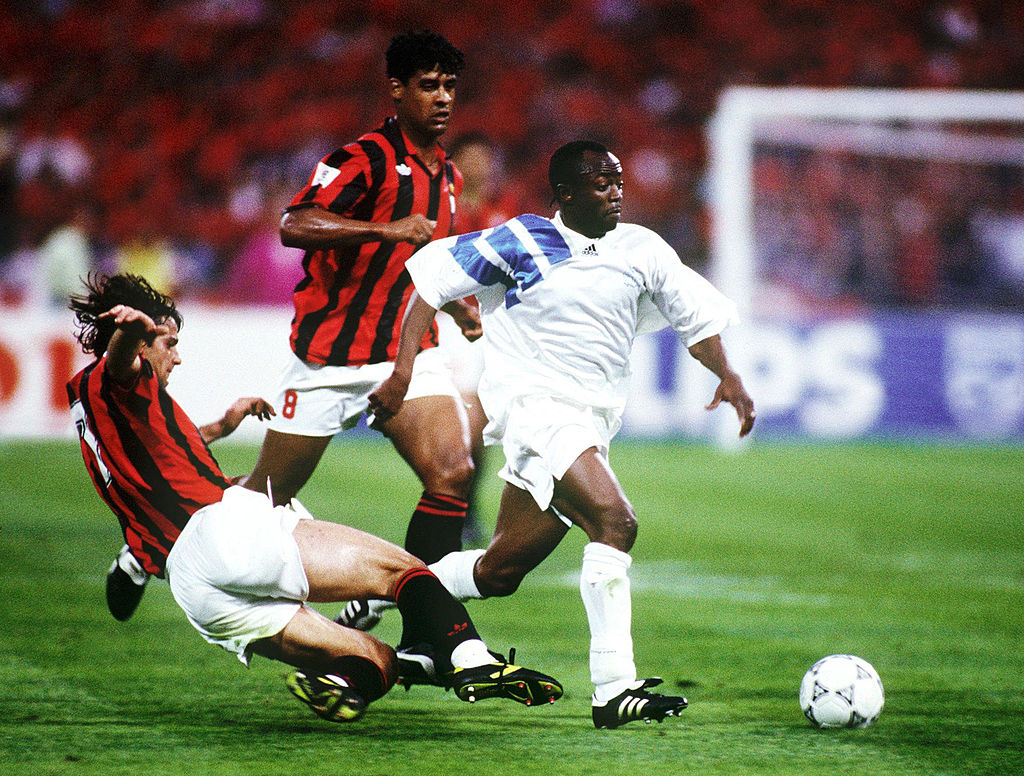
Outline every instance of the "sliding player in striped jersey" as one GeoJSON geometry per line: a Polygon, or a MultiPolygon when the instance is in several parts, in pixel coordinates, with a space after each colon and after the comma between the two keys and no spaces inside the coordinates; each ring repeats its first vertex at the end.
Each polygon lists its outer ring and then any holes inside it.
{"type": "MultiPolygon", "coordinates": [[[[552,677],[496,659],[486,648],[465,610],[420,561],[393,544],[345,525],[315,519],[296,501],[276,507],[266,495],[232,484],[222,472],[197,427],[166,391],[168,378],[180,359],[176,346],[182,319],[173,301],[133,274],[91,278],[84,294],[70,299],[79,326],[78,341],[96,359],[68,382],[69,404],[80,436],[83,459],[98,493],[118,518],[130,549],[149,574],[167,576],[174,598],[203,638],[232,652],[246,665],[255,654],[297,666],[288,676],[289,689],[321,717],[338,723],[361,717],[367,704],[385,694],[398,678],[396,651],[378,639],[328,619],[306,604],[370,596],[394,600],[403,617],[403,642],[426,645],[424,651],[433,655],[438,676],[465,701],[499,696],[529,705],[557,700],[562,689],[552,677]]],[[[264,418],[272,409],[260,398],[249,409],[264,418]]]]}
{"type": "Polygon", "coordinates": [[[660,679],[638,680],[633,653],[628,569],[637,532],[636,515],[607,460],[609,442],[617,431],[627,395],[630,353],[636,334],[671,325],[695,358],[721,380],[708,409],[727,401],[737,410],[740,437],[750,432],[755,416],[752,401],[725,355],[718,333],[736,320],[735,306],[699,275],[683,265],[668,244],[649,229],[619,222],[622,197],[622,167],[600,143],[578,141],[559,148],[550,160],[549,179],[559,210],[552,219],[525,214],[492,229],[438,241],[420,251],[408,264],[417,292],[410,304],[393,375],[369,398],[378,418],[400,410],[417,344],[441,304],[473,293],[480,302],[484,334],[484,369],[478,392],[489,420],[484,441],[502,445],[506,462],[499,476],[506,480],[494,534],[487,550],[455,553],[430,566],[457,598],[477,598],[514,593],[524,576],[552,552],[572,523],[580,526],[591,540],[584,549],[580,585],[591,632],[592,719],[597,728],[613,728],[635,720],[659,720],[680,713],[687,699],[650,692],[660,679]]]}
{"type": "MultiPolygon", "coordinates": [[[[107,571],[105,594],[109,611],[118,621],[126,621],[132,616],[141,600],[151,575],[136,556],[131,545],[125,543],[107,571]]],[[[207,445],[230,435],[248,415],[264,420],[275,414],[273,408],[263,399],[256,397],[244,397],[235,401],[220,420],[198,427],[201,440],[207,445]]],[[[139,555],[146,557],[141,537],[135,537],[139,555]]]]}

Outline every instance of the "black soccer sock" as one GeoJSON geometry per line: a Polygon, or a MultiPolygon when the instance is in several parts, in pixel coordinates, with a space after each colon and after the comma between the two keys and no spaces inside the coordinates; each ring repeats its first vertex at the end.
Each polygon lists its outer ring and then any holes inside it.
{"type": "Polygon", "coordinates": [[[336,658],[323,673],[336,675],[346,679],[354,690],[368,703],[375,701],[384,695],[388,691],[389,686],[382,670],[376,663],[364,657],[355,655],[347,655],[336,658]]]}
{"type": "Polygon", "coordinates": [[[468,502],[455,496],[424,492],[410,520],[405,541],[405,549],[427,564],[433,563],[448,554],[462,550],[462,532],[468,508],[468,502]]]}
{"type": "Polygon", "coordinates": [[[403,619],[403,632],[399,647],[403,648],[425,643],[432,647],[435,666],[439,674],[451,671],[451,653],[460,643],[480,637],[464,606],[454,599],[433,573],[424,567],[408,571],[397,583],[394,598],[403,619]]]}

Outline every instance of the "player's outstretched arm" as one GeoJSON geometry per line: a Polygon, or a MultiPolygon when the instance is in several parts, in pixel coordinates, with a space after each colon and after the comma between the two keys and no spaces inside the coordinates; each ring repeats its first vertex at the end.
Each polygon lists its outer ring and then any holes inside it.
{"type": "Polygon", "coordinates": [[[228,409],[221,419],[205,425],[199,428],[200,435],[207,444],[231,434],[238,426],[244,418],[250,415],[260,420],[268,419],[276,414],[275,410],[265,399],[258,397],[244,397],[236,400],[228,409]]]}
{"type": "Polygon", "coordinates": [[[410,382],[413,364],[423,338],[438,310],[424,301],[415,290],[410,298],[403,323],[393,373],[376,389],[369,395],[369,405],[375,416],[374,427],[379,428],[381,424],[400,410],[410,382]]]}
{"type": "Polygon", "coordinates": [[[118,382],[127,385],[132,383],[138,378],[141,368],[140,351],[145,344],[151,344],[157,336],[166,334],[171,330],[164,324],[157,325],[150,316],[140,310],[120,303],[97,317],[103,319],[111,317],[118,328],[112,336],[107,349],[107,369],[112,378],[118,382]]]}
{"type": "Polygon", "coordinates": [[[713,335],[687,348],[692,356],[713,373],[721,379],[710,404],[706,405],[706,409],[711,410],[719,406],[722,401],[732,404],[736,411],[740,424],[739,436],[744,437],[751,431],[756,417],[753,401],[744,388],[741,378],[730,366],[719,335],[713,335]]]}
{"type": "Polygon", "coordinates": [[[377,241],[394,243],[407,242],[417,245],[426,243],[432,238],[436,222],[420,214],[414,214],[392,222],[363,221],[347,218],[317,206],[311,206],[285,213],[281,220],[280,234],[283,245],[308,250],[328,249],[377,241]]]}

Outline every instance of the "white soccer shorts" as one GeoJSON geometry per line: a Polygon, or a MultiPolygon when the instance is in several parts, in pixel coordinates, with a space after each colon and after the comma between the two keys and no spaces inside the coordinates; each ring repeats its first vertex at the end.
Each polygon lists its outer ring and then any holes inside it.
{"type": "MultiPolygon", "coordinates": [[[[617,413],[610,409],[596,408],[561,397],[539,396],[523,396],[513,399],[505,414],[503,431],[492,422],[483,431],[486,444],[501,444],[505,457],[505,464],[498,474],[502,479],[529,492],[541,509],[548,509],[553,495],[554,480],[560,479],[581,453],[594,446],[607,457],[610,441],[621,425],[617,413]]],[[[559,515],[568,525],[567,519],[559,515]]]]}
{"type": "MultiPolygon", "coordinates": [[[[281,376],[275,404],[277,414],[267,422],[268,427],[278,432],[306,436],[333,436],[341,431],[354,427],[368,408],[369,396],[393,371],[393,362],[385,362],[360,366],[327,366],[306,362],[292,354],[281,376]]],[[[460,402],[460,395],[451,377],[447,354],[435,347],[421,352],[415,359],[406,400],[436,395],[448,395],[460,402]]]]}
{"type": "Polygon", "coordinates": [[[267,496],[235,485],[225,491],[223,499],[194,513],[172,548],[167,560],[167,576],[173,596],[192,624],[206,640],[236,654],[245,665],[249,663],[251,642],[277,634],[285,627],[308,597],[309,585],[292,532],[300,519],[312,519],[300,504],[275,507],[267,496]]]}

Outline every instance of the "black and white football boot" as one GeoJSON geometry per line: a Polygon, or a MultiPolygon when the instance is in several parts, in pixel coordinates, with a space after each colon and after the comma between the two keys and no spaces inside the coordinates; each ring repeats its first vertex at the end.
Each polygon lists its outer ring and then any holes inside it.
{"type": "Polygon", "coordinates": [[[652,721],[662,722],[665,717],[677,716],[689,705],[686,697],[661,695],[657,693],[649,692],[648,688],[661,684],[663,680],[659,677],[645,678],[637,688],[627,689],[602,705],[593,705],[592,714],[595,727],[599,729],[613,729],[633,721],[641,720],[648,723],[652,721]]]}

